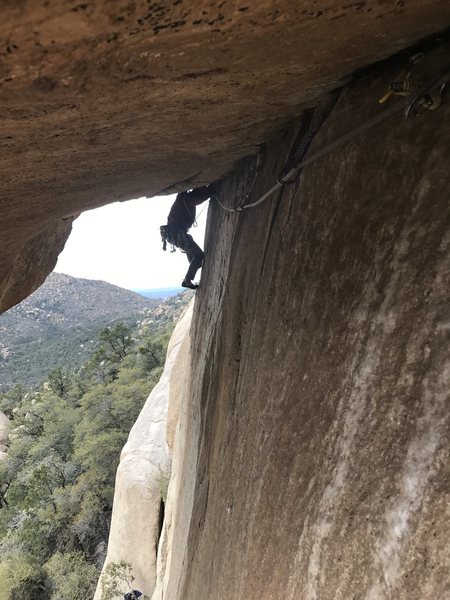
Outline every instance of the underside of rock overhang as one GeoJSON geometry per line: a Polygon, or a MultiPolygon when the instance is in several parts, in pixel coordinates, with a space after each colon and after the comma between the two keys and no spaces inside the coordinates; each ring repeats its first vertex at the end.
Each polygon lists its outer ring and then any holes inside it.
{"type": "Polygon", "coordinates": [[[114,201],[190,188],[222,177],[241,158],[250,154],[325,92],[340,85],[354,71],[378,61],[450,25],[450,4],[444,0],[395,0],[337,3],[331,0],[317,2],[278,0],[255,2],[184,0],[93,2],[51,0],[41,3],[11,0],[2,3],[0,89],[2,157],[2,188],[0,198],[0,234],[3,246],[0,261],[0,307],[3,311],[33,291],[51,270],[70,230],[71,219],[84,210],[114,201]]]}

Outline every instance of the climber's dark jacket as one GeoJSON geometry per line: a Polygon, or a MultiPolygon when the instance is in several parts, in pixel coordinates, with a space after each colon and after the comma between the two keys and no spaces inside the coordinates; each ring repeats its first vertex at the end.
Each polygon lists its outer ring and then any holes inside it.
{"type": "Polygon", "coordinates": [[[212,193],[211,186],[204,186],[193,190],[180,193],[178,194],[174,203],[171,208],[167,221],[167,225],[187,230],[193,225],[196,217],[196,206],[208,199],[212,193]]]}

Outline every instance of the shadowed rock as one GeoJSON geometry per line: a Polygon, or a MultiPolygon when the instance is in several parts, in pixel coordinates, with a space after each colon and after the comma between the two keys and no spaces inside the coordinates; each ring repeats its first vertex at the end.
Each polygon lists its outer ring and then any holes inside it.
{"type": "Polygon", "coordinates": [[[450,5],[446,0],[337,3],[331,0],[319,3],[264,0],[256,3],[189,1],[149,3],[145,1],[87,2],[52,0],[40,4],[27,0],[3,3],[0,35],[3,43],[0,73],[1,143],[0,237],[3,251],[0,261],[0,310],[8,308],[34,290],[52,269],[70,231],[71,218],[84,210],[113,201],[189,188],[217,179],[232,168],[238,159],[256,152],[258,145],[270,138],[325,91],[338,86],[352,71],[386,57],[450,23],[450,5]]]}

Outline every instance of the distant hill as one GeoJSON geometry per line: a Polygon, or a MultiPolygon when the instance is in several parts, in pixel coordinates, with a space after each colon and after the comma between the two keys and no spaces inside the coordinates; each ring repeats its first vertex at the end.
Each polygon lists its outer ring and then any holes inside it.
{"type": "Polygon", "coordinates": [[[92,349],[96,334],[104,327],[116,321],[122,321],[132,324],[149,311],[159,304],[159,300],[147,299],[138,294],[102,281],[94,281],[76,278],[61,274],[52,273],[41,287],[23,302],[0,316],[0,391],[4,391],[16,383],[27,385],[34,385],[40,382],[51,369],[60,366],[76,368],[84,362],[92,349]]]}
{"type": "Polygon", "coordinates": [[[180,293],[183,292],[183,288],[179,287],[168,287],[166,288],[144,289],[134,289],[133,291],[147,298],[159,299],[158,298],[164,299],[175,296],[180,293]]]}

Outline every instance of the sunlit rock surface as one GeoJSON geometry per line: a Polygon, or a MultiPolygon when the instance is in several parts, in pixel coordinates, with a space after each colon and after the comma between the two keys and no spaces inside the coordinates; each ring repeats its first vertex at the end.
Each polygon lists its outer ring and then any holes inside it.
{"type": "Polygon", "coordinates": [[[4,413],[0,412],[0,444],[1,445],[3,450],[3,446],[7,443],[10,429],[11,425],[9,419],[4,413]]]}
{"type": "Polygon", "coordinates": [[[7,453],[7,444],[10,430],[11,426],[10,421],[4,413],[0,412],[0,461],[5,460],[7,453]]]}
{"type": "MultiPolygon", "coordinates": [[[[197,294],[191,336],[192,366],[181,404],[167,514],[166,544],[154,600],[276,600],[436,600],[450,597],[448,542],[450,535],[450,368],[449,359],[450,219],[448,158],[450,154],[450,105],[447,101],[440,109],[410,121],[398,114],[304,170],[294,185],[288,185],[259,207],[236,215],[224,212],[213,203],[207,231],[205,267],[197,294]]],[[[380,110],[376,102],[394,68],[346,87],[313,145],[312,153],[380,110]]],[[[254,201],[273,184],[284,164],[295,130],[268,145],[258,161],[246,161],[222,183],[221,202],[231,207],[246,193],[254,201]]]]}
{"type": "MultiPolygon", "coordinates": [[[[109,563],[123,560],[132,565],[136,588],[151,597],[156,582],[156,560],[162,519],[164,515],[164,504],[170,472],[169,449],[166,442],[166,427],[167,407],[172,388],[186,374],[179,372],[178,365],[188,363],[182,355],[189,351],[189,331],[192,313],[192,304],[178,324],[173,334],[169,346],[164,371],[159,383],[155,386],[130,433],[127,443],[122,452],[116,478],[113,513],[105,567],[109,563]]],[[[101,579],[95,597],[101,598],[101,579]]]]}
{"type": "Polygon", "coordinates": [[[171,458],[171,468],[170,481],[165,509],[165,517],[157,557],[156,585],[152,600],[163,600],[169,577],[172,571],[171,563],[178,564],[183,550],[176,541],[176,537],[180,535],[180,529],[186,528],[189,521],[187,517],[190,513],[190,505],[182,505],[178,502],[182,495],[180,486],[185,485],[186,479],[195,480],[195,466],[192,462],[192,457],[187,448],[188,438],[197,439],[198,433],[198,424],[195,419],[188,417],[188,401],[192,384],[191,379],[191,363],[192,359],[191,344],[191,336],[186,334],[170,373],[170,389],[166,432],[171,458]]]}
{"type": "Polygon", "coordinates": [[[110,202],[192,187],[218,179],[232,168],[238,159],[255,153],[261,143],[269,139],[325,91],[337,86],[351,73],[450,25],[450,3],[446,0],[368,0],[361,2],[263,0],[256,2],[196,0],[127,1],[23,0],[2,2],[0,26],[1,50],[0,80],[1,144],[0,234],[2,254],[0,258],[0,311],[18,302],[42,283],[52,269],[70,231],[72,217],[84,210],[110,202]]]}

